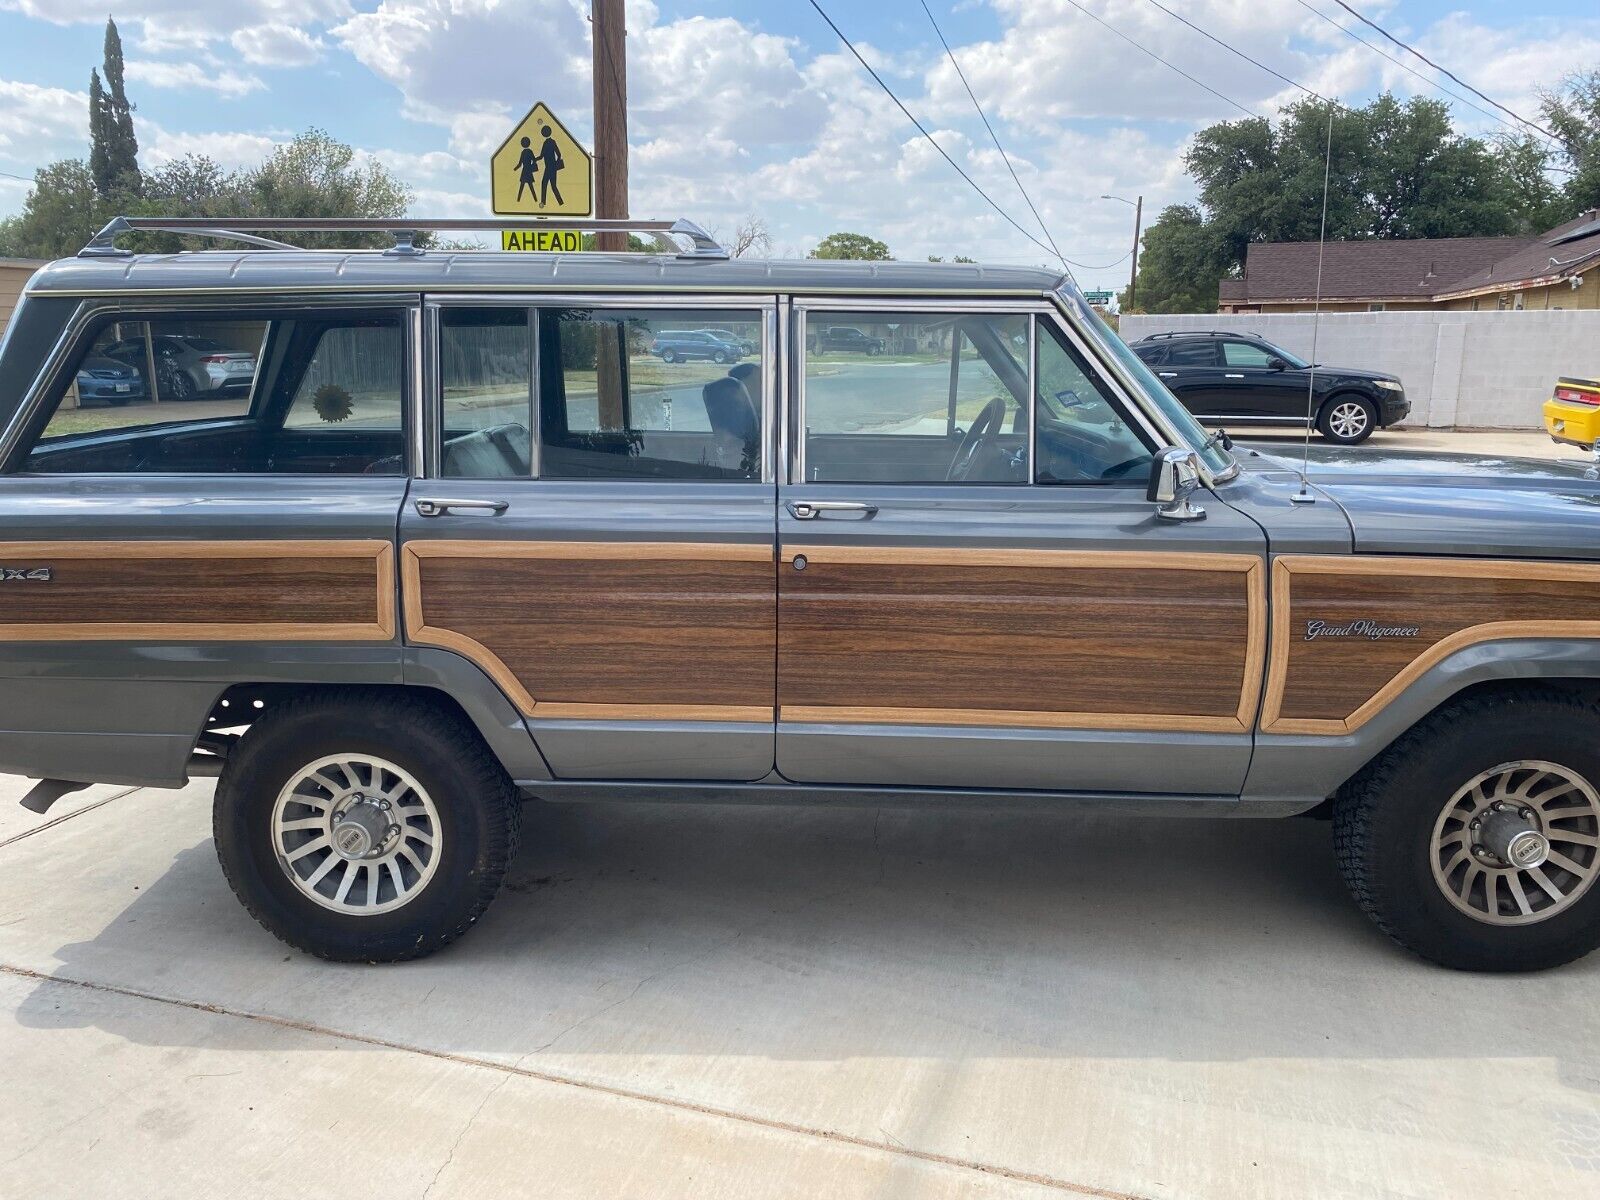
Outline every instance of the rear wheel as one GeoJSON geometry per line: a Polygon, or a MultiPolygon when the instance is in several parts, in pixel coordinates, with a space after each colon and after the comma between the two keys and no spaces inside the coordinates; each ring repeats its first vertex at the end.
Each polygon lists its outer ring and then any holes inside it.
{"type": "Polygon", "coordinates": [[[1317,427],[1322,436],[1332,442],[1349,445],[1365,441],[1377,428],[1378,412],[1370,400],[1352,395],[1333,396],[1324,406],[1317,419],[1317,427]]]}
{"type": "Polygon", "coordinates": [[[497,891],[516,844],[521,812],[514,786],[475,732],[456,714],[408,696],[330,696],[290,701],[257,720],[228,758],[214,801],[214,834],[219,856],[230,885],[253,916],[280,939],[316,956],[339,961],[393,962],[426,955],[455,939],[481,916],[497,891]]]}
{"type": "Polygon", "coordinates": [[[1557,691],[1530,690],[1466,700],[1440,712],[1402,739],[1346,788],[1334,805],[1335,837],[1341,872],[1362,909],[1393,939],[1424,957],[1452,968],[1492,971],[1535,970],[1581,958],[1600,940],[1600,767],[1600,706],[1581,697],[1557,691]]]}
{"type": "Polygon", "coordinates": [[[675,350],[670,349],[663,351],[662,356],[663,361],[669,364],[674,364],[679,361],[679,355],[675,350]]]}

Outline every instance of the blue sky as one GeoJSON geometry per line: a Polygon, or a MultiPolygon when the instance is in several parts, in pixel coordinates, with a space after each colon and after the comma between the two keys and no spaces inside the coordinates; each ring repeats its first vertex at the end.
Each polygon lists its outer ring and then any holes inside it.
{"type": "MultiPolygon", "coordinates": [[[[524,109],[543,98],[585,139],[590,129],[586,4],[569,0],[147,0],[114,11],[127,47],[130,89],[147,166],[193,151],[232,165],[251,162],[296,131],[316,124],[384,162],[417,190],[416,211],[439,215],[486,213],[486,156],[524,109]]],[[[963,253],[998,262],[1043,262],[1046,256],[993,213],[913,131],[838,44],[807,1],[639,0],[628,7],[635,215],[687,215],[728,233],[747,215],[766,222],[778,253],[802,253],[827,231],[850,228],[884,238],[899,257],[963,253]]],[[[928,0],[1058,243],[1088,287],[1125,281],[1131,212],[1100,194],[1144,195],[1148,215],[1193,196],[1179,160],[1195,129],[1238,112],[1130,47],[1063,0],[928,0]]],[[[87,74],[99,57],[105,0],[0,0],[0,173],[0,214],[19,208],[34,168],[55,158],[85,154],[87,74]]],[[[1600,14],[1592,0],[1364,1],[1356,6],[1511,108],[1535,116],[1534,87],[1600,61],[1600,14]]],[[[1030,232],[1033,223],[936,41],[918,0],[822,1],[954,157],[1030,232]]],[[[1383,89],[1438,94],[1321,20],[1312,8],[1377,40],[1328,0],[1161,0],[1168,7],[1310,88],[1356,102],[1383,89]]],[[[1149,0],[1079,0],[1086,8],[1254,112],[1269,112],[1294,92],[1186,29],[1149,0]]],[[[1470,108],[1456,107],[1459,127],[1478,134],[1498,128],[1470,108]]]]}

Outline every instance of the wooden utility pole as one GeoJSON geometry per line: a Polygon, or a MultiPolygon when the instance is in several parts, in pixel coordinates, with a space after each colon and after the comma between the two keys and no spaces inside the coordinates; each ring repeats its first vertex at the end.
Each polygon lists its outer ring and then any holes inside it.
{"type": "MultiPolygon", "coordinates": [[[[595,119],[595,217],[616,219],[628,217],[628,171],[625,0],[592,0],[591,11],[593,54],[593,100],[595,119]]],[[[600,233],[595,244],[599,251],[627,251],[629,239],[625,233],[600,233]]]]}

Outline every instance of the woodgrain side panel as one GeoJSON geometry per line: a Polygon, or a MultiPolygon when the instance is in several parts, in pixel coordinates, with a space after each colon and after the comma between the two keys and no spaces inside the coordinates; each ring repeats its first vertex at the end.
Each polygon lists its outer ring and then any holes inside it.
{"type": "Polygon", "coordinates": [[[574,719],[772,721],[775,689],[775,586],[771,547],[764,544],[413,541],[403,547],[402,566],[407,633],[412,641],[458,650],[489,673],[525,714],[539,718],[574,719]]]}
{"type": "Polygon", "coordinates": [[[1360,728],[1435,663],[1463,648],[1486,641],[1520,637],[1600,637],[1600,617],[1593,618],[1600,567],[1592,564],[1457,559],[1285,556],[1275,561],[1273,575],[1274,634],[1262,728],[1265,732],[1341,734],[1360,728]],[[1391,629],[1416,628],[1414,637],[1307,636],[1311,621],[1341,628],[1360,621],[1391,629]]]}
{"type": "Polygon", "coordinates": [[[256,541],[117,541],[0,542],[0,564],[13,569],[48,568],[49,581],[10,580],[0,584],[0,641],[64,640],[390,640],[396,635],[393,545],[379,540],[256,541]]]}
{"type": "Polygon", "coordinates": [[[779,663],[780,713],[787,720],[1242,732],[1253,723],[1266,651],[1265,587],[1260,559],[1236,555],[789,546],[780,561],[779,663]],[[795,555],[806,556],[805,570],[794,569],[795,555]]]}

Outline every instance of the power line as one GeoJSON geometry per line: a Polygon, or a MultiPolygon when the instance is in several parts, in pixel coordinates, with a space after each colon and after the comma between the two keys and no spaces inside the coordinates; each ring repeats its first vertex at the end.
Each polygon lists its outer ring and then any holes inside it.
{"type": "Polygon", "coordinates": [[[1446,88],[1441,84],[1375,45],[1310,4],[1307,0],[1296,0],[1300,5],[1361,45],[1420,80],[1432,88],[1509,129],[1517,129],[1511,123],[1482,107],[1446,88]]]}
{"type": "MultiPolygon", "coordinates": [[[[1018,189],[1057,257],[1064,263],[1068,261],[1061,253],[1049,229],[1019,177],[1009,157],[1004,150],[993,128],[925,0],[919,0],[930,22],[948,57],[1018,189]]],[[[1091,268],[1086,264],[1074,263],[1087,270],[1110,269],[1106,268],[1091,268]]]]}
{"type": "Polygon", "coordinates": [[[1239,110],[1248,118],[1255,118],[1257,114],[1242,104],[1208,85],[1146,47],[1105,20],[1076,0],[1066,0],[1070,5],[1112,33],[1159,63],[1179,74],[1212,95],[1239,110]]]}
{"type": "Polygon", "coordinates": [[[1343,0],[1333,0],[1340,7],[1374,30],[1390,42],[1411,54],[1487,103],[1505,113],[1521,124],[1558,143],[1563,144],[1557,135],[1525,118],[1508,107],[1491,98],[1444,67],[1435,62],[1364,15],[1343,0]]]}
{"type": "Polygon", "coordinates": [[[1166,14],[1207,39],[1264,72],[1326,104],[1337,104],[1318,93],[1270,67],[1209,32],[1183,16],[1168,8],[1158,0],[1149,0],[1149,2],[1166,14]]]}
{"type": "Polygon", "coordinates": [[[945,160],[994,211],[1031,243],[1044,251],[1053,252],[1051,247],[1033,236],[1005,211],[937,142],[919,119],[915,117],[878,73],[864,58],[849,39],[832,20],[817,0],[808,1],[857,60],[906,117],[945,160]]]}

